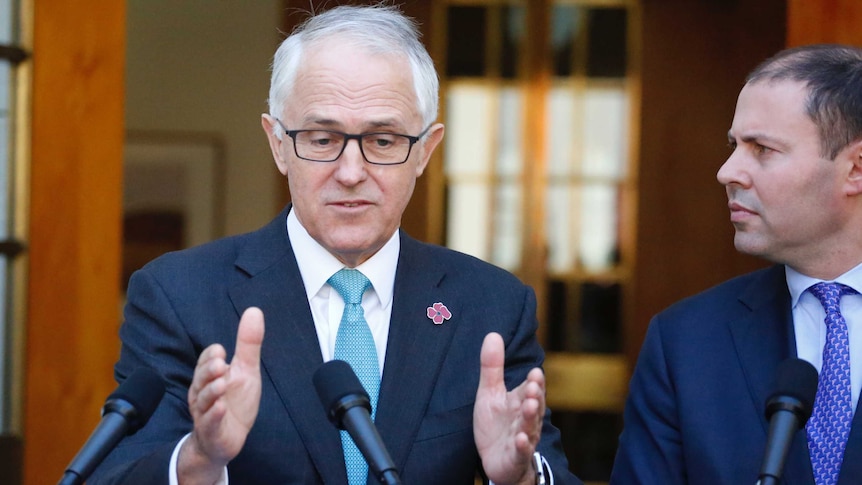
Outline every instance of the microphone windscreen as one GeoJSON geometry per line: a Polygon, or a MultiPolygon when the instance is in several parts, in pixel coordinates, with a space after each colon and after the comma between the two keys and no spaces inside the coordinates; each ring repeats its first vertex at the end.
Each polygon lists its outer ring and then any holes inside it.
{"type": "Polygon", "coordinates": [[[165,392],[165,383],[159,374],[147,367],[139,367],[128,376],[106,400],[108,402],[118,399],[124,400],[133,406],[137,413],[135,421],[138,426],[142,426],[153,414],[165,392]]]}
{"type": "Polygon", "coordinates": [[[350,395],[358,395],[363,396],[368,400],[368,395],[349,364],[342,360],[330,360],[319,367],[315,372],[312,379],[318,395],[327,413],[331,413],[333,409],[343,397],[350,395]]]}
{"type": "Polygon", "coordinates": [[[802,359],[793,358],[780,362],[776,375],[775,387],[767,402],[782,396],[791,397],[801,402],[805,421],[809,417],[813,408],[818,382],[818,372],[812,364],[802,359]]]}

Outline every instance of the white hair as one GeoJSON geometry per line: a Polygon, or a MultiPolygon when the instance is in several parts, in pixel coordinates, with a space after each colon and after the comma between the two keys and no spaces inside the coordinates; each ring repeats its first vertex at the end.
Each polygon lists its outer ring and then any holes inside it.
{"type": "Polygon", "coordinates": [[[285,105],[294,87],[294,82],[302,60],[302,56],[308,47],[328,39],[336,38],[374,54],[405,55],[410,64],[417,101],[417,108],[426,127],[437,119],[439,81],[433,61],[421,41],[418,29],[414,21],[402,13],[397,7],[380,5],[368,6],[344,6],[337,7],[309,18],[295,29],[293,33],[283,41],[274,55],[268,103],[270,115],[280,120],[285,105]]]}

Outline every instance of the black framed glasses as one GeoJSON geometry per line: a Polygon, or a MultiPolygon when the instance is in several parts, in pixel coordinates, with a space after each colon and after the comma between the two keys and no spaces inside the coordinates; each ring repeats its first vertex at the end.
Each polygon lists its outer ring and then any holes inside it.
{"type": "Polygon", "coordinates": [[[341,156],[349,140],[353,139],[357,141],[361,152],[366,162],[377,165],[396,165],[405,163],[409,157],[413,146],[418,141],[427,133],[431,126],[426,127],[419,135],[415,136],[385,132],[376,132],[356,134],[350,134],[334,130],[312,129],[287,130],[281,121],[277,119],[280,126],[293,141],[294,150],[297,157],[306,160],[317,162],[333,162],[341,156]]]}

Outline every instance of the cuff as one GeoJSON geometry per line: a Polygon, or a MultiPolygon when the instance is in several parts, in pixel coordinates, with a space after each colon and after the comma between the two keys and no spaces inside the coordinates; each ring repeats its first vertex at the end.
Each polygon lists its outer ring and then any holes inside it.
{"type": "MultiPolygon", "coordinates": [[[[536,472],[536,485],[554,485],[554,478],[553,473],[547,461],[539,452],[535,452],[532,459],[533,467],[536,472]]],[[[494,482],[489,480],[488,485],[495,485],[494,482]]]]}
{"type": "MultiPolygon", "coordinates": [[[[186,440],[190,437],[191,433],[187,433],[177,444],[172,454],[169,466],[169,485],[179,485],[177,470],[177,466],[179,451],[186,440]]],[[[229,485],[227,469],[225,466],[223,473],[222,478],[213,485],[229,485]]]]}

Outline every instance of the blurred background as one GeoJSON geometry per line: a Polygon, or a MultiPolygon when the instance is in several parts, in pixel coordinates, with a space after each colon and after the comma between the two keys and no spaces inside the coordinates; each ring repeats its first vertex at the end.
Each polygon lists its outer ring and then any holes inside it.
{"type": "MultiPolygon", "coordinates": [[[[786,46],[822,42],[861,43],[862,2],[850,0],[402,0],[402,9],[417,19],[441,77],[441,121],[447,125],[444,143],[419,183],[402,225],[412,236],[469,253],[512,271],[535,288],[539,301],[540,337],[547,351],[548,398],[574,472],[589,482],[606,483],[612,466],[628,379],[650,317],[673,302],[765,263],[735,253],[724,193],[714,175],[729,153],[725,137],[745,74],[761,61],[786,46]]],[[[0,291],[0,467],[5,485],[54,484],[97,423],[105,397],[115,388],[111,369],[120,349],[117,334],[126,281],[131,272],[163,252],[254,229],[269,221],[290,199],[285,182],[275,168],[259,120],[266,107],[271,56],[286,34],[312,10],[356,2],[303,0],[208,1],[201,0],[0,0],[0,291]]]]}

